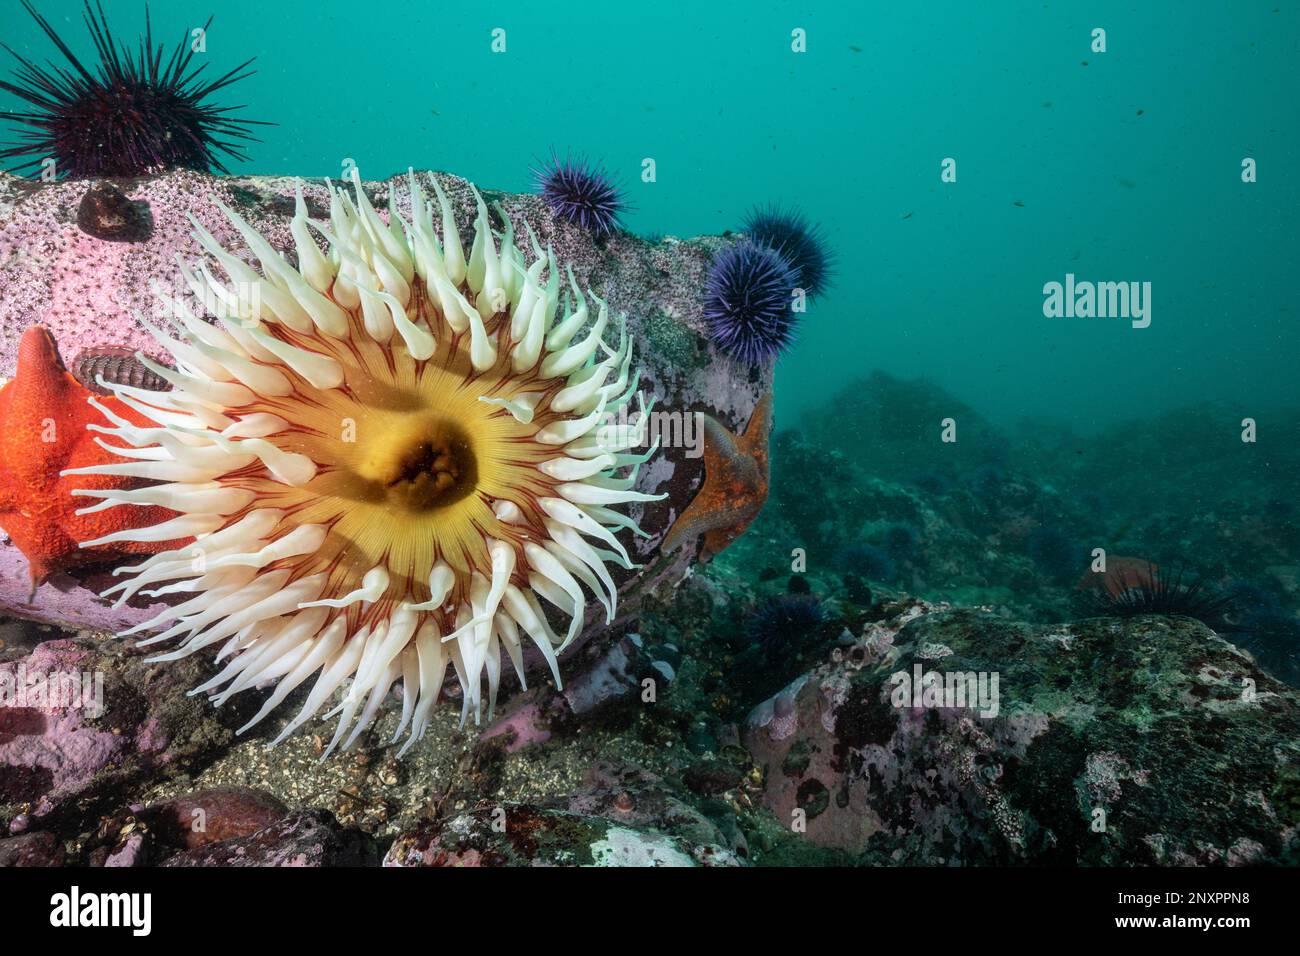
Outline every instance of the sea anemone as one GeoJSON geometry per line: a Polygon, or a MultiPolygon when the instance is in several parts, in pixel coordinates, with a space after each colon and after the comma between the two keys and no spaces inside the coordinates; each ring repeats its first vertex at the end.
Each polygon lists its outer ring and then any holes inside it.
{"type": "Polygon", "coordinates": [[[45,18],[26,0],[22,3],[72,67],[40,67],[6,47],[21,65],[14,83],[0,82],[0,87],[35,107],[29,112],[0,112],[0,117],[31,127],[23,133],[26,141],[0,151],[0,157],[24,160],[11,171],[36,170],[46,158],[53,158],[57,175],[76,179],[106,176],[129,177],[167,168],[226,171],[217,154],[246,159],[236,142],[253,140],[246,127],[258,121],[233,119],[227,115],[234,107],[220,107],[208,101],[212,94],[247,76],[250,59],[214,80],[199,79],[207,64],[191,69],[194,52],[187,33],[165,62],[162,44],[155,47],[146,13],[146,31],[136,54],[113,40],[101,5],[86,3],[85,19],[100,59],[95,73],[84,66],[45,18]]]}
{"type": "Polygon", "coordinates": [[[582,159],[567,158],[562,161],[553,155],[550,162],[535,171],[537,185],[555,215],[586,230],[598,238],[609,235],[620,227],[619,219],[627,206],[622,194],[603,168],[593,165],[582,159]]]}
{"type": "Polygon", "coordinates": [[[1217,632],[1228,633],[1242,629],[1230,620],[1239,604],[1237,592],[1219,593],[1209,588],[1203,579],[1185,582],[1182,568],[1172,575],[1153,572],[1135,576],[1132,585],[1122,579],[1114,586],[1103,588],[1089,588],[1078,593],[1084,612],[1102,616],[1129,618],[1144,615],[1184,616],[1196,619],[1217,632]]]}
{"type": "Polygon", "coordinates": [[[810,297],[820,296],[828,287],[833,268],[833,259],[819,226],[811,225],[800,211],[772,204],[765,207],[757,207],[748,214],[743,223],[743,231],[756,241],[782,253],[799,274],[800,285],[810,297]]]}
{"type": "Polygon", "coordinates": [[[638,466],[654,452],[628,453],[646,440],[646,408],[629,373],[633,348],[621,315],[617,349],[602,341],[611,321],[606,303],[567,276],[576,307],[555,324],[561,268],[529,231],[533,260],[527,267],[508,217],[498,249],[481,196],[467,258],[447,196],[432,179],[441,213],[442,242],[434,231],[431,205],[411,172],[411,220],[401,218],[390,191],[387,222],[376,212],[354,172],[355,200],[329,186],[329,223],[309,219],[300,184],[292,227],[298,265],[292,265],[246,222],[215,199],[261,266],[261,276],[192,218],[195,237],[230,281],[215,277],[210,262],[182,266],[183,281],[218,324],[210,325],[153,285],[179,340],[139,319],[176,360],[177,369],[137,356],[174,388],[162,393],[113,384],[111,391],[154,424],[143,428],[110,414],[103,445],[129,461],[80,470],[157,481],[144,489],[82,492],[103,499],[94,509],[159,504],[179,513],[169,521],[95,541],[196,539],[117,573],[133,575],[105,594],[188,597],[126,634],[162,629],[144,644],[181,640],[180,647],[153,660],[171,660],[217,645],[224,669],[201,687],[221,703],[240,691],[276,680],[279,684],[245,728],[257,723],[311,674],[320,672],[301,710],[276,741],[299,728],[347,681],[330,749],[351,746],[375,717],[389,689],[400,679],[404,700],[397,734],[410,730],[407,748],[422,735],[450,663],[462,689],[462,718],[479,717],[485,676],[491,715],[505,652],[523,685],[522,645],[534,642],[559,684],[556,656],[580,633],[589,587],[612,621],[618,595],[607,564],[635,568],[614,532],[641,529],[612,505],[658,499],[632,490],[638,466]],[[627,425],[600,424],[637,395],[641,410],[627,425]],[[570,619],[566,635],[556,635],[539,597],[570,619]],[[328,255],[317,247],[310,229],[329,241],[328,255]]]}
{"type": "Polygon", "coordinates": [[[758,365],[774,358],[790,346],[794,337],[796,320],[791,293],[798,283],[798,272],[780,252],[747,239],[722,250],[715,259],[708,278],[704,309],[704,316],[711,340],[723,352],[749,365],[758,365]]]}

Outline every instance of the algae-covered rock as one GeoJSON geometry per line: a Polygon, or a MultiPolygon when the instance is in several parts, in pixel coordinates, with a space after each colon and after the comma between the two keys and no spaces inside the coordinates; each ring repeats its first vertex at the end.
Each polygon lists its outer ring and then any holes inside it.
{"type": "Polygon", "coordinates": [[[676,867],[745,865],[747,852],[742,839],[729,838],[719,826],[682,798],[656,776],[636,769],[596,766],[591,773],[588,786],[555,805],[511,804],[479,807],[442,820],[420,822],[396,838],[385,857],[384,866],[620,866],[676,867]]]}
{"type": "Polygon", "coordinates": [[[51,832],[38,831],[7,838],[0,838],[0,868],[17,867],[55,867],[63,865],[66,858],[63,846],[51,832]]]}
{"type": "Polygon", "coordinates": [[[385,857],[384,866],[600,866],[689,867],[701,865],[737,865],[735,858],[713,847],[693,847],[682,839],[656,831],[635,829],[613,820],[524,805],[514,805],[493,810],[462,814],[442,825],[424,824],[398,838],[385,857]],[[494,828],[494,813],[501,822],[494,828]]]}
{"type": "Polygon", "coordinates": [[[161,865],[169,867],[289,867],[358,866],[373,863],[373,851],[369,841],[357,831],[340,827],[326,810],[291,815],[247,836],[203,845],[170,858],[161,865]]]}
{"type": "Polygon", "coordinates": [[[50,817],[71,825],[121,801],[121,794],[147,781],[163,780],[186,770],[233,739],[232,729],[220,720],[223,715],[185,691],[202,679],[199,661],[188,658],[165,668],[146,664],[143,655],[131,652],[125,643],[92,636],[42,642],[30,654],[0,665],[0,810],[27,814],[34,820],[50,817]]]}
{"type": "Polygon", "coordinates": [[[763,802],[782,822],[816,845],[849,851],[865,862],[934,865],[1009,864],[1186,865],[1296,862],[1300,801],[1300,695],[1261,670],[1252,658],[1195,621],[1184,618],[1091,619],[1053,627],[1013,623],[980,611],[916,608],[886,624],[870,626],[855,649],[810,671],[749,715],[744,741],[766,773],[763,802]],[[970,674],[997,678],[995,706],[938,707],[946,701],[900,695],[919,668],[921,673],[970,674]]]}

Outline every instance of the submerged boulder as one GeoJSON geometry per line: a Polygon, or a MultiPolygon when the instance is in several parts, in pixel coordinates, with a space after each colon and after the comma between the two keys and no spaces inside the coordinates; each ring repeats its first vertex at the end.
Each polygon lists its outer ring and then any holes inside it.
{"type": "Polygon", "coordinates": [[[328,811],[320,810],[293,814],[249,835],[202,845],[169,858],[161,865],[169,867],[277,867],[310,868],[330,866],[359,866],[373,864],[373,849],[363,835],[356,831],[340,827],[328,811]]]}
{"type": "Polygon", "coordinates": [[[747,853],[743,838],[728,834],[657,777],[635,768],[598,765],[589,774],[586,786],[562,801],[550,805],[518,804],[479,807],[444,819],[419,822],[397,837],[384,858],[385,867],[454,866],[557,866],[646,867],[745,866],[747,853]]]}
{"type": "Polygon", "coordinates": [[[762,801],[783,825],[811,843],[847,852],[862,862],[880,864],[1224,865],[1297,862],[1300,815],[1300,695],[1261,670],[1252,658],[1195,620],[1184,618],[1089,619],[1055,627],[1018,624],[978,610],[938,610],[920,605],[886,623],[869,625],[857,645],[805,674],[750,714],[743,740],[765,773],[762,801]],[[996,694],[956,706],[937,691],[926,695],[927,673],[940,674],[938,687],[954,686],[951,675],[974,675],[970,688],[996,694]]]}
{"type": "Polygon", "coordinates": [[[200,679],[200,662],[189,658],[166,668],[149,665],[123,642],[82,638],[44,641],[28,655],[0,664],[0,814],[27,814],[34,822],[47,818],[74,827],[100,810],[125,802],[125,794],[133,788],[182,773],[234,739],[233,731],[219,719],[224,716],[185,691],[200,679]]]}

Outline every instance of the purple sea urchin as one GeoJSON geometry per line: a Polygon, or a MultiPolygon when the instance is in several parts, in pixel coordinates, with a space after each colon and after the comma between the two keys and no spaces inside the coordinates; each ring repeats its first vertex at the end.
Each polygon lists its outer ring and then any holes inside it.
{"type": "Polygon", "coordinates": [[[421,735],[450,665],[462,688],[462,720],[495,703],[505,655],[523,683],[523,646],[533,642],[559,681],[556,657],[581,631],[589,588],[612,621],[618,595],[607,565],[634,567],[616,533],[637,524],[611,506],[659,498],[632,490],[638,466],[653,453],[629,454],[647,435],[645,410],[626,427],[606,421],[640,394],[631,373],[632,345],[622,316],[612,321],[605,302],[567,276],[575,306],[556,322],[563,270],[531,235],[530,264],[508,219],[498,245],[478,191],[473,245],[466,257],[450,203],[434,178],[435,206],[411,173],[411,218],[402,219],[390,194],[387,221],[373,208],[354,172],[355,200],[330,186],[328,224],[310,220],[300,188],[291,230],[297,248],[294,266],[231,209],[221,208],[262,268],[260,275],[196,221],[194,234],[212,260],[182,269],[182,280],[217,323],[209,324],[154,286],[177,339],[139,319],[176,360],[176,370],[136,355],[174,388],[160,393],[114,383],[112,392],[153,424],[143,428],[110,413],[103,444],[126,460],[74,471],[156,481],[145,489],[93,491],[94,510],[163,502],[177,517],[94,542],[196,540],[117,571],[131,576],[106,595],[184,595],[183,601],[127,632],[159,631],[144,643],[181,642],[163,661],[219,646],[224,668],[202,687],[219,703],[248,688],[279,682],[249,727],[315,673],[315,686],[280,738],[300,727],[342,689],[332,748],[351,746],[374,719],[391,686],[401,681],[407,747],[421,735]],[[541,602],[552,604],[571,623],[562,637],[553,631],[541,602]],[[603,342],[610,325],[619,329],[616,348],[603,342]],[[330,243],[328,254],[317,248],[312,229],[330,243]],[[433,227],[433,210],[441,209],[441,241],[433,227]]]}
{"type": "Polygon", "coordinates": [[[768,596],[756,609],[750,621],[754,641],[768,657],[774,658],[814,639],[827,616],[819,599],[811,594],[787,594],[768,596]]]}
{"type": "Polygon", "coordinates": [[[537,185],[554,214],[588,231],[597,237],[607,236],[620,227],[619,218],[628,207],[620,191],[603,169],[580,159],[567,158],[562,161],[553,155],[549,163],[536,171],[537,185]]]}
{"type": "Polygon", "coordinates": [[[237,142],[254,140],[246,128],[257,121],[231,119],[226,114],[237,107],[220,107],[206,102],[215,92],[250,75],[250,59],[214,80],[199,79],[207,64],[192,68],[194,52],[187,34],[164,63],[162,45],[154,45],[146,13],[146,30],[136,53],[113,41],[102,6],[86,1],[85,19],[101,61],[94,72],[84,66],[47,20],[27,1],[24,6],[72,67],[39,66],[5,46],[21,65],[13,83],[0,81],[0,87],[32,105],[30,112],[0,112],[0,117],[26,126],[22,142],[0,150],[0,158],[22,160],[10,171],[21,172],[38,169],[44,160],[53,158],[59,178],[130,177],[160,169],[177,168],[226,172],[217,154],[246,159],[237,142]]]}
{"type": "Polygon", "coordinates": [[[795,209],[773,204],[753,209],[743,221],[743,230],[755,241],[781,252],[798,272],[800,285],[811,298],[819,296],[827,289],[833,270],[833,259],[819,225],[810,224],[802,213],[795,209]]]}
{"type": "Polygon", "coordinates": [[[721,351],[747,364],[757,365],[775,358],[792,343],[796,324],[792,293],[798,282],[798,272],[780,252],[749,240],[744,240],[723,250],[716,256],[707,281],[704,315],[711,339],[721,351]]]}

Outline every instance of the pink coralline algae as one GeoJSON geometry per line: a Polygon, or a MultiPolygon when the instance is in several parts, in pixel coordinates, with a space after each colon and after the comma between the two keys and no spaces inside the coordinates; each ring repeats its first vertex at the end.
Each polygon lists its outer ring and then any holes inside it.
{"type": "MultiPolygon", "coordinates": [[[[123,736],[95,726],[87,711],[80,708],[0,707],[0,776],[4,777],[0,791],[7,800],[22,800],[40,794],[47,806],[86,785],[101,770],[121,755],[129,742],[123,736]]],[[[0,665],[0,686],[14,687],[19,679],[20,671],[31,678],[59,673],[80,672],[80,665],[86,656],[67,641],[41,643],[26,660],[0,665]]]]}
{"type": "Polygon", "coordinates": [[[0,664],[0,803],[29,807],[30,826],[38,828],[40,818],[74,801],[92,801],[146,775],[162,781],[191,760],[233,736],[203,702],[182,693],[198,673],[197,666],[186,664],[177,671],[152,668],[122,643],[78,638],[43,641],[28,655],[0,664]]]}

